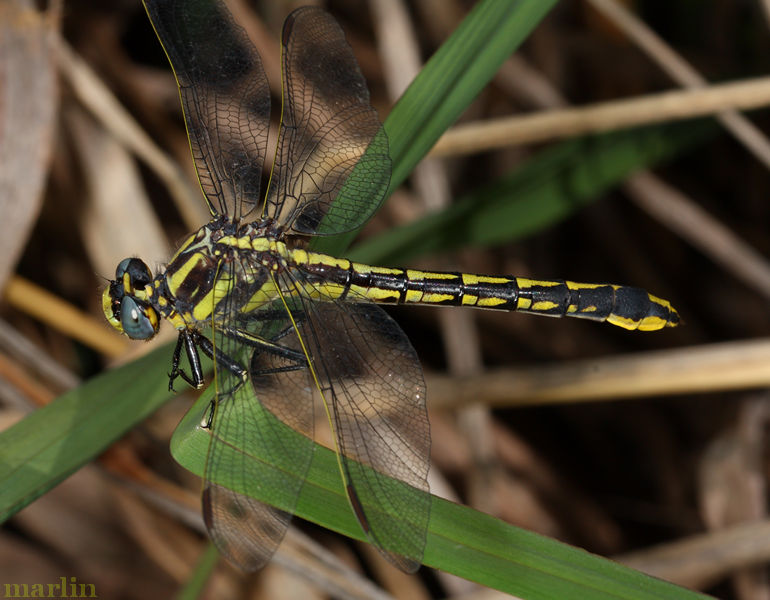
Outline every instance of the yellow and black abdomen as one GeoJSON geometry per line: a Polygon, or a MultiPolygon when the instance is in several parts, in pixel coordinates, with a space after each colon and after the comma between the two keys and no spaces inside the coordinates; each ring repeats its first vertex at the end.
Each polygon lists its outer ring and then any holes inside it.
{"type": "Polygon", "coordinates": [[[513,310],[558,317],[568,316],[606,322],[631,330],[652,331],[679,325],[679,315],[669,302],[652,295],[640,288],[610,284],[588,284],[562,280],[543,281],[524,278],[512,278],[505,284],[481,285],[481,296],[488,302],[493,302],[496,292],[494,288],[498,285],[512,290],[509,294],[516,296],[516,306],[513,310]]]}
{"type": "Polygon", "coordinates": [[[498,310],[517,311],[556,317],[568,316],[606,322],[631,330],[650,331],[675,326],[679,323],[679,315],[669,302],[652,295],[639,288],[609,284],[587,284],[561,280],[536,280],[519,277],[503,277],[445,272],[432,272],[376,267],[310,253],[302,253],[301,269],[319,278],[319,285],[335,290],[333,297],[364,297],[372,301],[382,303],[466,306],[498,310]]]}

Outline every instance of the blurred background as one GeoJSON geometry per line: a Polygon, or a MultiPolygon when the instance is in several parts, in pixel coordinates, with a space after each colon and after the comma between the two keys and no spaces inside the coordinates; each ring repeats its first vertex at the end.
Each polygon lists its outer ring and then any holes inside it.
{"type": "MultiPolygon", "coordinates": [[[[650,335],[583,321],[455,309],[403,308],[389,310],[409,335],[426,370],[433,445],[431,491],[524,527],[720,598],[770,598],[765,562],[770,558],[767,498],[770,361],[770,175],[767,111],[755,110],[743,118],[729,108],[759,109],[769,104],[770,1],[561,0],[464,113],[457,133],[451,132],[368,224],[352,250],[385,265],[637,285],[673,302],[685,325],[650,335]],[[468,212],[458,220],[439,221],[426,248],[388,246],[383,235],[460,205],[468,212]]],[[[162,265],[182,238],[208,219],[194,179],[175,81],[139,0],[35,2],[1,0],[0,5],[0,286],[0,427],[5,428],[77,384],[175,338],[167,326],[159,343],[133,344],[114,335],[102,317],[100,293],[121,258],[139,255],[153,267],[162,265]]],[[[189,391],[166,404],[101,457],[9,520],[0,532],[0,581],[50,582],[65,573],[95,584],[101,598],[168,597],[187,582],[206,544],[198,518],[198,480],[175,464],[168,453],[169,436],[195,396],[189,391]]],[[[474,5],[463,0],[322,1],[345,29],[383,121],[404,88],[474,5]]],[[[348,566],[399,598],[482,597],[473,584],[430,571],[410,577],[393,571],[372,549],[298,521],[298,526],[348,566]]],[[[275,564],[248,578],[221,564],[207,587],[209,598],[325,598],[344,593],[327,582],[311,581],[291,538],[275,564]]],[[[290,10],[308,2],[227,0],[227,5],[259,49],[278,100],[280,26],[290,10]]],[[[351,598],[367,595],[352,583],[351,598]]]]}

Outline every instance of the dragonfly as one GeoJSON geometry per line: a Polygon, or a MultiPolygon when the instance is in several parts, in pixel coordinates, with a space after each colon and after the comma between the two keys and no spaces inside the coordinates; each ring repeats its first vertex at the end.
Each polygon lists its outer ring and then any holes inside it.
{"type": "Polygon", "coordinates": [[[201,352],[213,360],[215,394],[201,424],[209,435],[202,498],[204,520],[212,541],[231,562],[245,570],[257,570],[270,559],[288,528],[314,451],[314,410],[323,410],[330,427],[340,475],[352,511],[369,541],[391,562],[408,573],[419,568],[425,549],[431,501],[428,484],[430,434],[422,369],[412,344],[380,304],[461,306],[605,321],[625,329],[649,331],[677,325],[680,317],[670,303],[636,287],[372,266],[314,252],[308,246],[312,238],[349,232],[362,226],[382,203],[390,182],[391,165],[387,140],[354,55],[334,17],[317,7],[303,7],[289,14],[283,27],[281,115],[275,156],[264,195],[261,190],[268,147],[271,102],[268,82],[257,50],[220,0],[144,0],[145,9],[172,67],[178,86],[193,162],[211,220],[184,240],[167,265],[154,275],[140,258],[123,259],[103,295],[103,310],[110,325],[134,340],[154,338],[164,318],[179,332],[171,363],[169,387],[179,378],[198,389],[204,384],[201,352]],[[277,509],[243,492],[249,481],[282,488],[293,503],[277,509]],[[248,437],[251,450],[233,452],[228,439],[248,437]],[[287,466],[300,477],[289,477],[282,469],[262,470],[262,461],[287,466]],[[286,426],[299,434],[287,445],[279,432],[286,426]]]}

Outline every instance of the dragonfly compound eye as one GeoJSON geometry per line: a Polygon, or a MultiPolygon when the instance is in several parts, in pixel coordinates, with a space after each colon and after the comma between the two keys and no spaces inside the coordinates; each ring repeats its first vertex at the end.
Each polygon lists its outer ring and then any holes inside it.
{"type": "Polygon", "coordinates": [[[122,300],[120,307],[120,323],[125,334],[132,339],[141,340],[147,340],[153,337],[157,333],[159,326],[159,321],[157,312],[150,306],[130,296],[125,296],[122,300]]]}
{"type": "Polygon", "coordinates": [[[116,281],[124,281],[124,276],[128,274],[129,289],[143,288],[152,281],[152,275],[150,269],[141,259],[135,258],[126,258],[120,262],[116,270],[116,281]]]}

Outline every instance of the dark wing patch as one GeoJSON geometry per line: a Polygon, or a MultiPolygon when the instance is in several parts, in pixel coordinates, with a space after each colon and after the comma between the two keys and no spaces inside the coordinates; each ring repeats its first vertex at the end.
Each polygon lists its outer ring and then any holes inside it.
{"type": "Polygon", "coordinates": [[[295,11],[287,18],[282,35],[283,102],[277,154],[264,213],[298,234],[332,235],[355,229],[366,221],[382,201],[389,185],[391,167],[387,140],[376,113],[371,106],[365,81],[340,27],[328,13],[316,7],[305,7],[295,11]]]}
{"type": "Polygon", "coordinates": [[[260,200],[260,184],[267,145],[270,109],[269,85],[258,54],[242,28],[237,25],[219,0],[144,0],[147,12],[172,66],[178,83],[192,154],[200,184],[213,217],[224,215],[235,221],[243,219],[260,200]]]}

